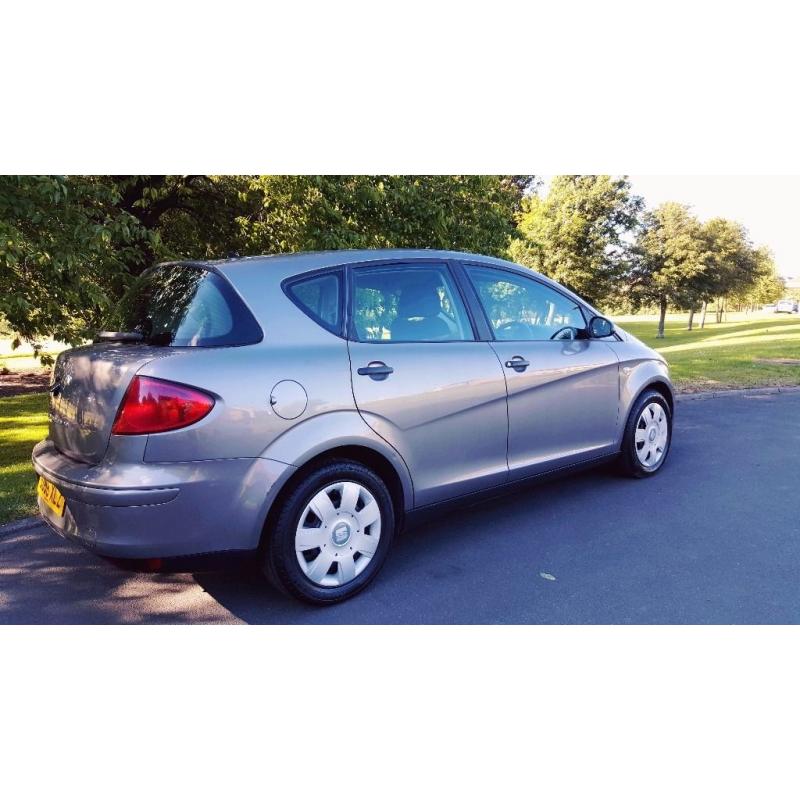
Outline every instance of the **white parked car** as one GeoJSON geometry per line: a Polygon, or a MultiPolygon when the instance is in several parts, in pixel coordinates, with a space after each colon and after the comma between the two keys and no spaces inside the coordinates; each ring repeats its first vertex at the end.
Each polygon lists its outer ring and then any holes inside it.
{"type": "Polygon", "coordinates": [[[798,304],[796,300],[789,299],[785,299],[778,302],[775,308],[775,313],[794,313],[798,311],[798,304]]]}

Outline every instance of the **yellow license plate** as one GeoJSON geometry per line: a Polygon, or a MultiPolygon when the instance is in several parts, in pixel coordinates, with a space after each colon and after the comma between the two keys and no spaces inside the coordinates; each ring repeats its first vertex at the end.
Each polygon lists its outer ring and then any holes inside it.
{"type": "Polygon", "coordinates": [[[57,487],[43,477],[40,477],[37,486],[37,492],[49,508],[59,516],[63,516],[65,505],[65,499],[57,487]]]}

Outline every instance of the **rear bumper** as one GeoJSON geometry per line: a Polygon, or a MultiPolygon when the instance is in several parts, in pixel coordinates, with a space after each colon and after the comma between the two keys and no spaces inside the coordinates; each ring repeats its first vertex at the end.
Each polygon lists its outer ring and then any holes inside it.
{"type": "Polygon", "coordinates": [[[295,467],[274,460],[258,458],[228,459],[168,463],[84,464],[62,455],[48,439],[34,447],[32,459],[36,473],[54,483],[66,498],[64,514],[59,517],[39,498],[39,509],[44,519],[60,535],[76,540],[100,554],[120,558],[161,558],[257,548],[267,512],[275,496],[295,467]]]}

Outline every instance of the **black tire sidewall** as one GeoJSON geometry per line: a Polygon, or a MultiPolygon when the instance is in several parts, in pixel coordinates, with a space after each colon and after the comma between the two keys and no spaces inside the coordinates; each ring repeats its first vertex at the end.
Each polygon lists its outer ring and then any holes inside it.
{"type": "Polygon", "coordinates": [[[285,593],[312,604],[327,605],[349,598],[364,589],[380,571],[387,557],[395,532],[395,512],[390,494],[384,482],[371,470],[358,462],[336,461],[318,467],[292,489],[283,502],[272,531],[268,532],[268,537],[264,551],[264,571],[272,583],[285,593]],[[312,497],[324,487],[342,480],[352,480],[361,484],[370,491],[379,505],[381,514],[381,534],[376,552],[363,572],[343,587],[324,587],[316,585],[306,577],[297,561],[295,549],[295,534],[300,515],[312,497]]]}
{"type": "Polygon", "coordinates": [[[669,405],[663,395],[655,390],[647,390],[642,393],[634,404],[628,418],[623,439],[622,456],[622,464],[624,472],[632,477],[641,478],[650,477],[660,472],[666,461],[671,447],[673,422],[669,405]],[[655,467],[649,469],[639,461],[636,450],[635,437],[636,427],[640,416],[645,406],[654,402],[658,403],[663,409],[667,418],[668,428],[668,435],[665,451],[661,459],[655,467]]]}

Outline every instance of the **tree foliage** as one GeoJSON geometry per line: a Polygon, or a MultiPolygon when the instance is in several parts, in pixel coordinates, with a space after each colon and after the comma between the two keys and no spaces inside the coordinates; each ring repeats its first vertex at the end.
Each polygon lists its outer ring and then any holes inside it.
{"type": "Polygon", "coordinates": [[[646,213],[636,241],[634,264],[628,279],[629,297],[638,305],[655,303],[660,307],[659,336],[663,336],[666,308],[671,306],[692,311],[701,303],[717,300],[717,317],[720,322],[723,299],[745,294],[752,290],[759,278],[775,268],[767,252],[759,253],[752,246],[746,230],[741,224],[721,218],[715,218],[702,225],[686,206],[675,203],[665,203],[653,211],[646,213]]]}
{"type": "Polygon", "coordinates": [[[554,177],[546,197],[531,196],[523,200],[519,221],[520,238],[512,243],[509,252],[512,259],[553,278],[591,301],[598,303],[610,295],[615,284],[624,274],[628,266],[626,236],[635,228],[642,205],[642,199],[631,194],[629,181],[624,177],[613,178],[607,175],[566,175],[554,177]]]}
{"type": "Polygon", "coordinates": [[[741,224],[722,218],[713,218],[702,227],[708,253],[708,268],[703,282],[704,300],[738,294],[753,286],[759,275],[759,266],[756,253],[749,239],[746,229],[741,224]]]}
{"type": "Polygon", "coordinates": [[[693,308],[702,293],[702,288],[708,266],[702,227],[686,206],[676,203],[666,203],[646,214],[635,245],[635,259],[630,282],[631,296],[637,303],[656,303],[659,309],[658,338],[663,338],[666,313],[670,303],[679,307],[693,308]]]}
{"type": "Polygon", "coordinates": [[[752,282],[746,283],[730,293],[730,298],[733,303],[741,307],[750,308],[755,308],[761,305],[775,302],[783,297],[786,290],[784,281],[778,273],[771,251],[766,247],[762,247],[753,251],[755,277],[752,282]]]}
{"type": "Polygon", "coordinates": [[[220,176],[190,175],[186,176],[111,176],[102,180],[116,188],[119,193],[119,207],[132,216],[146,229],[158,233],[157,246],[146,243],[141,258],[130,264],[128,271],[135,276],[161,258],[174,258],[205,259],[226,257],[232,249],[239,231],[238,218],[251,212],[245,194],[246,178],[239,176],[220,176]]]}
{"type": "Polygon", "coordinates": [[[303,250],[401,247],[454,249],[502,255],[514,231],[513,211],[520,201],[525,188],[514,176],[256,176],[247,185],[248,198],[255,203],[254,213],[240,219],[239,249],[246,252],[289,252],[303,250]]]}
{"type": "Polygon", "coordinates": [[[2,176],[0,180],[0,312],[16,335],[32,341],[47,334],[71,343],[77,343],[96,320],[98,311],[106,307],[114,292],[122,284],[114,278],[140,262],[144,248],[158,248],[158,236],[121,208],[118,188],[114,184],[98,180],[40,176],[2,176]]]}
{"type": "Polygon", "coordinates": [[[659,334],[663,336],[663,318],[670,303],[683,308],[693,305],[701,296],[708,267],[708,254],[702,226],[686,205],[668,202],[645,214],[633,251],[635,256],[629,279],[630,296],[636,305],[657,304],[662,312],[659,334]]]}

